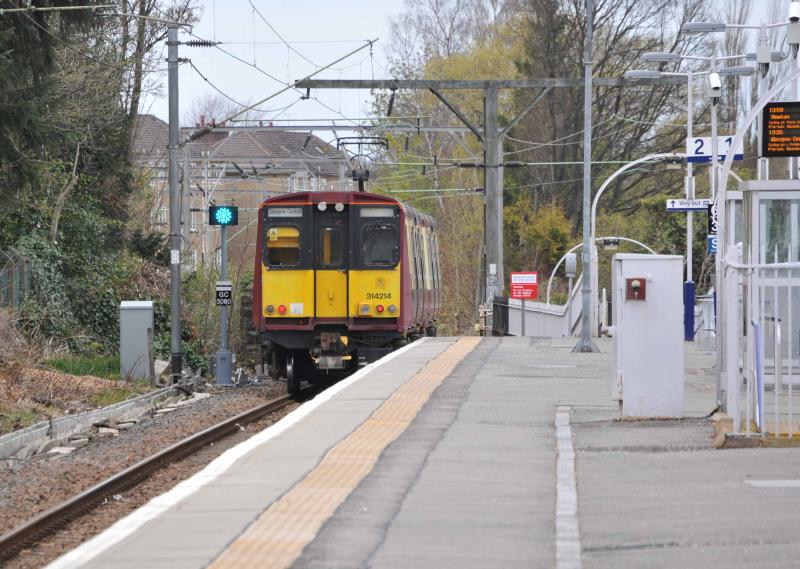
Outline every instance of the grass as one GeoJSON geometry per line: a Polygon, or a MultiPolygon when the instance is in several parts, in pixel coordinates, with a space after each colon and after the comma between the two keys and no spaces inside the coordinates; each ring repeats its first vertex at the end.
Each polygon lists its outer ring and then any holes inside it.
{"type": "Polygon", "coordinates": [[[0,434],[10,433],[12,430],[24,428],[41,420],[41,416],[35,410],[4,410],[0,411],[0,434]]]}
{"type": "Polygon", "coordinates": [[[143,382],[136,382],[126,386],[108,388],[93,396],[87,402],[95,407],[105,407],[123,401],[132,397],[146,392],[149,388],[148,384],[143,382]]]}
{"type": "Polygon", "coordinates": [[[84,356],[72,355],[63,357],[50,359],[45,361],[44,365],[62,373],[79,376],[88,375],[109,379],[120,379],[120,360],[118,355],[112,356],[84,356]]]}

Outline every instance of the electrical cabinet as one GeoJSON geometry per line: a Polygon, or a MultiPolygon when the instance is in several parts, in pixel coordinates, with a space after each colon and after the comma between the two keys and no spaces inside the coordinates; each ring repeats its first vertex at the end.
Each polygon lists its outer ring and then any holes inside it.
{"type": "Polygon", "coordinates": [[[152,301],[122,301],[120,305],[120,367],[121,377],[125,379],[144,379],[154,381],[153,339],[154,327],[154,310],[152,301]]]}
{"type": "Polygon", "coordinates": [[[684,412],[683,298],[682,293],[683,256],[632,254],[616,254],[612,262],[612,279],[614,335],[612,398],[622,401],[622,413],[624,417],[682,417],[684,412]]]}

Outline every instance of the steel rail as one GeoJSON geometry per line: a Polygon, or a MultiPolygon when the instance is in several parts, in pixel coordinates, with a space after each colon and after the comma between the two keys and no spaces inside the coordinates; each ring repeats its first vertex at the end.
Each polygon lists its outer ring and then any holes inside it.
{"type": "Polygon", "coordinates": [[[0,536],[0,561],[12,557],[29,544],[91,510],[108,497],[135,486],[158,470],[172,463],[177,462],[203,447],[240,431],[242,425],[254,422],[269,414],[280,410],[298,399],[287,395],[269,401],[188,437],[150,456],[58,505],[52,507],[0,536]]]}

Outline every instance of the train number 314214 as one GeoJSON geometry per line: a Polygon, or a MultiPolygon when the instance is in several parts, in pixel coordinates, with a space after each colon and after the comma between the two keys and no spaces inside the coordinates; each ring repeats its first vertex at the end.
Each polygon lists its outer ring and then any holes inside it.
{"type": "Polygon", "coordinates": [[[379,292],[381,293],[366,293],[367,300],[391,300],[391,293],[379,292]]]}

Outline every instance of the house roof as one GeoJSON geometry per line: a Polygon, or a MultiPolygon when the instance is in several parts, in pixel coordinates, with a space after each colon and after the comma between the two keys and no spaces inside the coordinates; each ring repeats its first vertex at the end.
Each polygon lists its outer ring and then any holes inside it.
{"type": "MultiPolygon", "coordinates": [[[[237,170],[262,175],[307,172],[315,176],[338,177],[340,164],[348,164],[344,153],[309,132],[293,132],[281,130],[237,130],[219,127],[189,145],[192,158],[199,159],[207,154],[212,161],[225,161],[234,164],[233,172],[237,170]]],[[[145,114],[137,117],[134,141],[134,152],[137,156],[150,159],[163,157],[167,154],[168,136],[168,124],[156,117],[145,114]]],[[[181,134],[185,136],[195,129],[182,127],[181,134]]]]}
{"type": "Polygon", "coordinates": [[[256,130],[237,130],[220,139],[218,131],[206,135],[191,145],[192,157],[199,157],[206,151],[212,160],[229,161],[245,171],[255,171],[260,175],[270,171],[307,171],[313,175],[331,177],[338,176],[340,164],[346,164],[347,160],[343,152],[330,145],[311,133],[303,132],[256,130]],[[209,135],[216,135],[213,139],[209,135]]]}
{"type": "Polygon", "coordinates": [[[139,157],[150,158],[162,157],[167,154],[168,138],[168,124],[153,115],[145,114],[136,116],[133,144],[133,150],[135,155],[139,157]]]}

